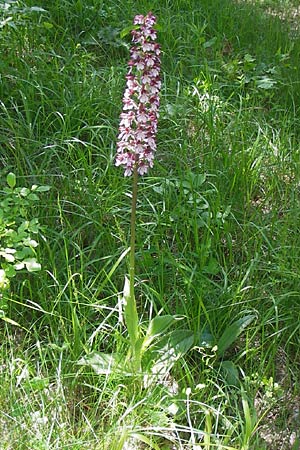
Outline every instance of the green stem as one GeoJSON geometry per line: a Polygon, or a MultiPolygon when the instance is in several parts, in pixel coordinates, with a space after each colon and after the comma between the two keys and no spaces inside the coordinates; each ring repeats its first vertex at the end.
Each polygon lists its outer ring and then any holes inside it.
{"type": "Polygon", "coordinates": [[[140,334],[139,321],[136,304],[134,288],[135,276],[135,252],[136,230],[136,216],[137,202],[138,176],[137,167],[135,167],[133,171],[132,203],[131,212],[130,239],[130,248],[129,271],[129,294],[125,300],[125,305],[124,309],[125,319],[130,341],[133,368],[137,373],[141,368],[141,354],[139,342],[140,334]]]}
{"type": "Polygon", "coordinates": [[[136,218],[137,200],[138,180],[138,176],[137,167],[134,167],[133,174],[132,197],[131,215],[130,230],[130,253],[129,268],[130,290],[130,297],[134,299],[135,298],[134,293],[134,288],[135,266],[135,252],[136,230],[136,218]]]}

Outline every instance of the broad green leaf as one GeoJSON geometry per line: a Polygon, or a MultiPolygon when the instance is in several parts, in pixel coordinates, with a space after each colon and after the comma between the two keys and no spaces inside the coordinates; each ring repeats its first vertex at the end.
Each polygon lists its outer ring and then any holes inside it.
{"type": "Polygon", "coordinates": [[[276,84],[276,81],[272,79],[267,76],[263,76],[262,78],[256,80],[256,84],[258,88],[268,90],[268,89],[272,89],[276,84]]]}
{"type": "Polygon", "coordinates": [[[156,337],[163,333],[177,320],[174,316],[170,315],[161,315],[163,316],[158,316],[151,320],[149,324],[148,328],[144,341],[142,345],[142,349],[145,350],[151,343],[156,337]]]}
{"type": "Polygon", "coordinates": [[[135,346],[138,340],[140,332],[139,329],[139,320],[137,312],[136,303],[134,293],[131,296],[130,287],[130,283],[129,279],[125,276],[124,286],[123,291],[123,302],[125,322],[131,343],[132,346],[135,346]]]}
{"type": "Polygon", "coordinates": [[[155,347],[155,351],[152,351],[151,358],[154,363],[151,369],[152,373],[159,374],[164,374],[171,370],[175,362],[188,352],[194,344],[194,334],[191,330],[175,330],[166,337],[159,341],[155,347]]]}
{"type": "Polygon", "coordinates": [[[195,337],[195,344],[197,347],[208,348],[212,348],[215,344],[215,340],[213,336],[209,331],[210,330],[206,329],[203,331],[198,332],[196,336],[195,337]]]}
{"type": "Polygon", "coordinates": [[[79,360],[77,364],[90,367],[94,370],[97,375],[108,375],[115,372],[119,373],[123,371],[123,367],[120,363],[120,355],[116,354],[108,354],[101,352],[93,352],[83,357],[79,360]]]}
{"type": "Polygon", "coordinates": [[[224,372],[224,376],[229,386],[230,385],[235,386],[239,386],[239,372],[237,366],[231,361],[227,360],[221,362],[220,366],[223,372],[224,372]]]}
{"type": "Polygon", "coordinates": [[[14,173],[10,172],[7,176],[6,180],[9,187],[13,189],[15,187],[16,183],[16,175],[14,173]]]}
{"type": "Polygon", "coordinates": [[[41,185],[43,186],[39,186],[34,190],[37,192],[48,192],[51,188],[51,186],[47,185],[41,185]]]}
{"type": "Polygon", "coordinates": [[[223,356],[225,352],[233,343],[237,338],[251,323],[256,317],[253,315],[248,315],[236,321],[227,327],[217,343],[218,348],[217,353],[219,357],[223,356]]]}

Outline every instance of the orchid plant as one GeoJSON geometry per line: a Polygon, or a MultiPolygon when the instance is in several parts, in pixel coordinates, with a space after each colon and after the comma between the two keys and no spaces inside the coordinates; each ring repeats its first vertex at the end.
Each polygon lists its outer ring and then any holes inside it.
{"type": "Polygon", "coordinates": [[[135,296],[135,237],[138,178],[146,174],[153,165],[156,148],[156,137],[159,112],[159,93],[161,88],[160,71],[160,46],[157,42],[156,18],[150,11],[146,16],[140,15],[135,16],[131,32],[132,38],[132,44],[126,77],[127,81],[123,99],[123,109],[121,113],[115,165],[124,168],[124,176],[128,177],[132,176],[132,194],[130,240],[129,278],[125,277],[122,305],[126,328],[128,333],[130,347],[129,356],[123,365],[118,355],[93,353],[81,359],[79,364],[92,366],[98,374],[106,374],[112,370],[135,374],[141,373],[150,367],[152,373],[161,374],[170,368],[182,350],[190,348],[193,343],[193,337],[190,331],[188,335],[179,333],[173,335],[173,344],[180,348],[180,352],[174,351],[174,346],[170,346],[170,340],[164,336],[159,345],[153,346],[158,340],[179,318],[171,315],[161,315],[153,318],[149,323],[145,332],[141,329],[135,296]]]}
{"type": "MultiPolygon", "coordinates": [[[[190,330],[184,329],[168,331],[181,317],[170,315],[159,315],[150,320],[147,327],[142,329],[138,315],[135,294],[135,237],[138,178],[146,174],[153,165],[156,148],[156,139],[159,104],[159,94],[161,86],[160,75],[160,45],[156,43],[157,33],[155,28],[156,18],[150,11],[146,16],[140,15],[134,17],[132,33],[132,46],[130,52],[131,57],[128,63],[129,68],[126,77],[127,82],[123,100],[123,109],[121,113],[115,165],[124,168],[124,176],[128,177],[132,176],[132,196],[130,238],[129,278],[125,277],[125,282],[123,291],[122,308],[129,339],[129,349],[128,356],[124,361],[121,355],[93,352],[79,360],[79,365],[89,365],[99,374],[107,374],[113,371],[128,375],[147,375],[147,384],[154,378],[166,375],[177,360],[193,347],[201,349],[207,347],[215,349],[216,356],[222,358],[225,351],[239,335],[253,320],[254,316],[247,316],[235,322],[227,328],[216,344],[212,336],[207,332],[203,333],[199,332],[197,336],[190,330]]],[[[125,250],[119,261],[129,252],[125,250]]],[[[236,377],[236,372],[227,364],[230,369],[236,377]]]]}
{"type": "Polygon", "coordinates": [[[128,64],[129,68],[126,78],[127,84],[123,99],[123,110],[121,114],[115,166],[123,166],[125,176],[133,175],[131,219],[130,259],[129,268],[129,281],[125,278],[123,303],[125,320],[130,340],[133,364],[134,370],[141,370],[141,352],[139,324],[134,289],[135,267],[135,233],[138,175],[145,175],[153,165],[154,155],[156,148],[156,138],[159,103],[159,92],[161,87],[160,74],[160,46],[155,42],[157,35],[155,28],[156,18],[150,11],[146,16],[138,15],[133,20],[135,28],[131,31],[133,44],[130,51],[131,57],[128,64]]]}

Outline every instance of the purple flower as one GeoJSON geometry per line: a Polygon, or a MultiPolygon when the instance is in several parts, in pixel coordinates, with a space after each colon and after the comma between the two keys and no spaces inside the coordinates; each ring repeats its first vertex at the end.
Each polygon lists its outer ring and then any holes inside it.
{"type": "Polygon", "coordinates": [[[129,70],[126,77],[127,81],[126,87],[123,98],[123,110],[120,117],[120,122],[115,165],[124,167],[124,176],[130,176],[136,166],[139,175],[143,175],[147,173],[149,168],[153,168],[154,153],[156,149],[156,138],[159,103],[159,93],[161,86],[161,82],[159,77],[160,69],[160,45],[154,42],[157,36],[154,27],[157,18],[150,12],[145,16],[139,15],[135,16],[134,21],[135,29],[131,31],[133,44],[130,51],[129,70]]]}

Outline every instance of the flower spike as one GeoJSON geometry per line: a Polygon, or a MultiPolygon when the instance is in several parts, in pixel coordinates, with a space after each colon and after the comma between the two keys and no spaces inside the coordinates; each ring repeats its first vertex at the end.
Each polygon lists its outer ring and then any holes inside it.
{"type": "Polygon", "coordinates": [[[135,16],[134,21],[135,29],[131,31],[133,44],[130,51],[131,58],[128,63],[129,69],[126,77],[127,81],[126,87],[123,98],[123,110],[121,114],[117,147],[117,154],[115,162],[115,166],[121,166],[125,169],[124,176],[131,176],[136,166],[138,174],[143,175],[147,173],[149,168],[153,168],[154,155],[156,148],[156,138],[159,103],[159,93],[161,86],[161,82],[159,77],[160,71],[160,46],[155,41],[157,36],[156,31],[153,27],[156,23],[156,17],[150,12],[145,16],[139,15],[135,16]]]}

